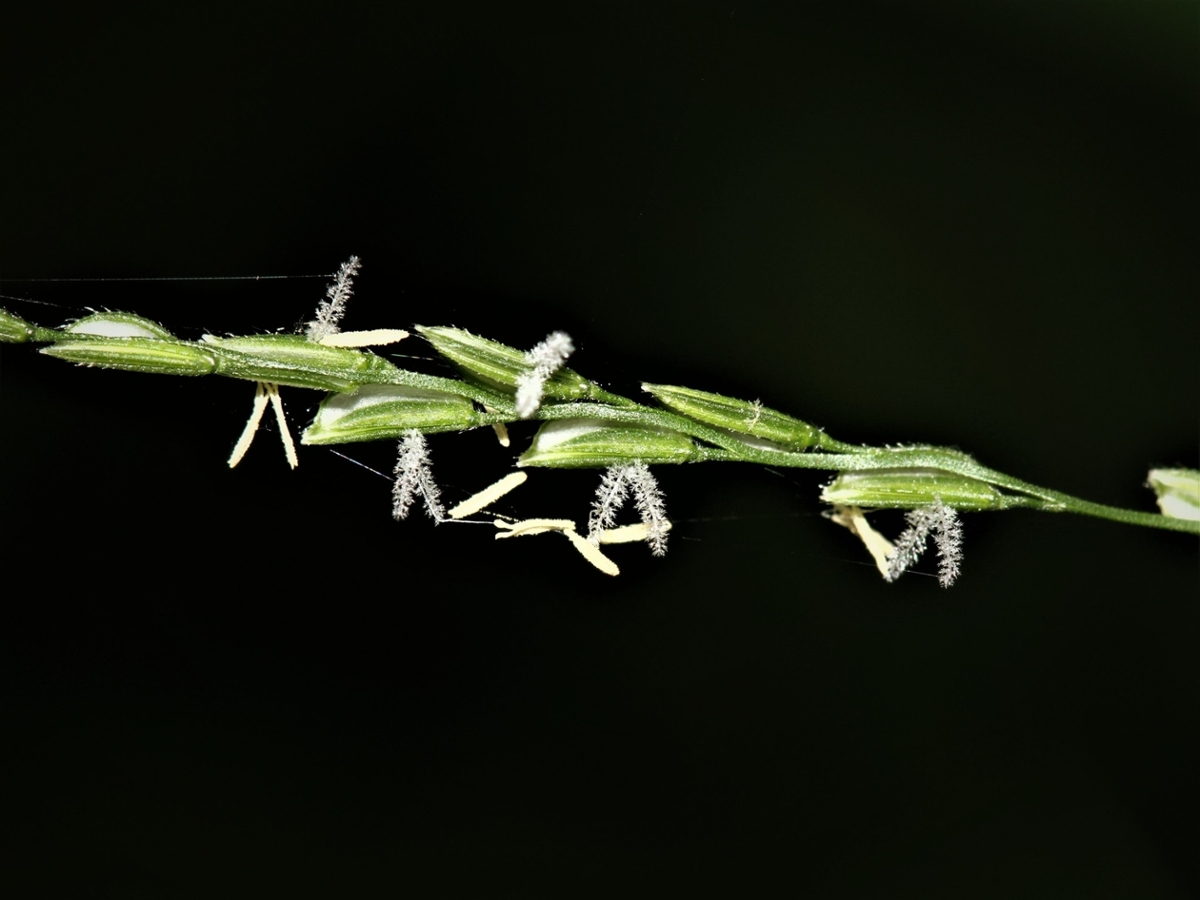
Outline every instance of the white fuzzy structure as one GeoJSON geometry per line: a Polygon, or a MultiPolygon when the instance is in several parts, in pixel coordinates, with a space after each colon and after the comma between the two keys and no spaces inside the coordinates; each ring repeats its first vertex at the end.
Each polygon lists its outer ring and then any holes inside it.
{"type": "Polygon", "coordinates": [[[325,300],[321,301],[316,312],[316,318],[308,324],[306,334],[309,340],[319,343],[340,331],[339,323],[345,312],[345,305],[352,294],[353,286],[353,279],[360,269],[360,259],[356,256],[351,256],[348,261],[341,265],[327,289],[325,300]]]}
{"type": "Polygon", "coordinates": [[[423,435],[418,430],[409,430],[399,442],[399,455],[394,471],[396,478],[393,488],[393,516],[397,519],[405,519],[415,498],[420,494],[427,512],[438,524],[445,519],[445,512],[440,500],[440,491],[433,479],[427,444],[423,435]]]}
{"type": "Polygon", "coordinates": [[[634,501],[643,522],[647,529],[646,540],[655,556],[665,556],[667,533],[670,527],[665,514],[665,506],[663,494],[649,468],[645,463],[636,463],[626,468],[630,470],[629,478],[634,495],[634,501]]]}
{"type": "Polygon", "coordinates": [[[892,582],[917,561],[925,550],[927,539],[932,533],[939,556],[939,581],[942,587],[950,587],[959,575],[962,558],[962,526],[954,509],[942,503],[939,497],[933,504],[909,512],[905,515],[909,526],[897,539],[894,552],[888,557],[888,568],[885,579],[892,582]]]}
{"type": "Polygon", "coordinates": [[[944,588],[950,587],[958,577],[962,558],[962,526],[955,510],[939,502],[935,504],[934,511],[935,521],[933,527],[933,535],[939,558],[939,583],[944,588]]]}
{"type": "Polygon", "coordinates": [[[617,514],[631,491],[645,530],[645,539],[655,556],[665,556],[667,534],[671,526],[666,517],[664,498],[655,478],[645,463],[638,462],[630,464],[610,467],[603,474],[589,518],[588,541],[597,546],[603,539],[605,532],[614,528],[617,514]]]}
{"type": "Polygon", "coordinates": [[[627,475],[629,466],[611,466],[606,469],[602,476],[589,518],[588,529],[588,539],[594,544],[598,544],[600,535],[604,531],[613,527],[616,521],[616,516],[628,496],[630,484],[627,475]]]}
{"type": "Polygon", "coordinates": [[[519,377],[517,382],[516,409],[521,419],[530,418],[540,406],[546,381],[561,368],[574,349],[573,343],[569,335],[561,331],[555,331],[526,354],[526,360],[532,369],[519,377]]]}

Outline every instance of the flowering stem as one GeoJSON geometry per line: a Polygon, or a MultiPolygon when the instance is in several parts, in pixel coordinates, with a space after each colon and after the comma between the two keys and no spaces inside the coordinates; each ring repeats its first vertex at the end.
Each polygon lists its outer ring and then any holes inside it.
{"type": "MultiPolygon", "coordinates": [[[[49,344],[42,352],[84,365],[181,375],[220,375],[259,382],[328,390],[354,401],[331,405],[331,422],[316,421],[306,434],[306,441],[326,444],[404,435],[411,459],[418,459],[415,434],[502,425],[533,419],[557,424],[554,453],[527,452],[518,465],[609,467],[692,461],[734,461],[789,468],[821,469],[840,473],[838,491],[827,491],[826,501],[847,507],[916,509],[934,499],[962,510],[1024,507],[1054,512],[1069,512],[1147,527],[1200,534],[1194,472],[1177,470],[1185,485],[1177,501],[1187,514],[1161,514],[1112,507],[1037,486],[986,467],[960,451],[932,446],[881,448],[843,443],[799,420],[753,403],[674,386],[642,385],[663,406],[649,406],[603,389],[562,365],[574,348],[568,335],[557,331],[528,353],[452,328],[417,328],[441,355],[465,372],[463,379],[407,371],[372,353],[347,348],[365,344],[332,343],[357,264],[354,258],[340,270],[313,325],[324,339],[283,334],[187,341],[176,338],[157,324],[126,313],[97,313],[57,329],[43,328],[0,310],[0,342],[49,344]],[[572,426],[571,419],[615,434],[608,446],[587,427],[572,426]],[[390,404],[381,421],[369,418],[370,403],[390,404]],[[584,441],[587,453],[563,448],[570,441],[584,441]]],[[[404,472],[426,471],[414,463],[404,472]]]]}
{"type": "MultiPolygon", "coordinates": [[[[559,404],[543,407],[532,417],[543,420],[596,419],[670,429],[707,442],[716,446],[698,448],[697,461],[735,461],[782,467],[850,471],[890,470],[904,468],[928,468],[951,472],[1014,491],[1017,495],[1004,495],[1004,508],[1022,507],[1054,512],[1071,512],[1140,526],[1200,534],[1200,522],[1100,504],[1032,484],[981,465],[965,454],[937,447],[881,448],[847,445],[830,439],[826,445],[853,452],[793,452],[752,446],[729,433],[668,411],[644,406],[621,396],[621,407],[592,402],[559,404]]],[[[513,418],[499,414],[485,418],[487,422],[513,422],[513,418]]]]}

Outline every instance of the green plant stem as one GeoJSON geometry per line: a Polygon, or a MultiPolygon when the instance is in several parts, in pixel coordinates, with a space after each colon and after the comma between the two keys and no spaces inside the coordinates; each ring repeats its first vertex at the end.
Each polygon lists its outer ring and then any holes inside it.
{"type": "MultiPolygon", "coordinates": [[[[538,420],[589,419],[666,429],[701,441],[693,458],[702,461],[739,461],[779,467],[817,469],[843,472],[900,469],[931,469],[961,475],[1014,493],[1002,495],[1002,507],[1023,507],[1055,512],[1070,512],[1135,525],[1200,535],[1200,521],[1098,504],[1035,485],[980,465],[972,457],[952,449],[927,446],[883,448],[846,444],[820,432],[815,447],[799,453],[711,426],[663,408],[649,407],[589,383],[585,400],[565,402],[546,401],[528,418],[538,420]]],[[[192,347],[230,357],[220,374],[256,380],[269,373],[270,380],[288,384],[288,372],[296,372],[301,386],[315,387],[322,377],[350,385],[391,384],[445,392],[470,399],[487,410],[478,417],[479,424],[510,424],[519,422],[512,394],[476,382],[406,371],[370,354],[314,348],[292,336],[216,340],[207,342],[181,342],[167,336],[166,348],[192,347]]],[[[71,346],[111,355],[105,361],[86,359],[85,363],[158,372],[143,362],[118,361],[119,351],[148,341],[80,341],[71,346]]],[[[63,331],[25,323],[5,314],[11,325],[6,341],[55,343],[71,338],[63,331]]],[[[507,354],[520,356],[519,352],[496,344],[507,354]]],[[[188,370],[172,374],[204,374],[188,370]]]]}
{"type": "MultiPolygon", "coordinates": [[[[1129,524],[1200,535],[1200,522],[1095,503],[1032,484],[981,465],[967,455],[954,451],[931,447],[901,448],[877,448],[854,446],[852,452],[827,452],[820,450],[799,453],[753,446],[728,433],[667,411],[646,407],[625,398],[627,404],[619,408],[598,403],[566,403],[544,406],[532,417],[541,420],[594,419],[672,429],[712,444],[714,448],[700,448],[700,460],[747,462],[771,466],[839,471],[859,471],[904,468],[934,468],[977,479],[1024,496],[1009,497],[1009,505],[1055,512],[1070,512],[1129,524]]],[[[514,418],[497,415],[486,421],[512,423],[514,418]]],[[[838,447],[849,446],[831,441],[838,447]]]]}

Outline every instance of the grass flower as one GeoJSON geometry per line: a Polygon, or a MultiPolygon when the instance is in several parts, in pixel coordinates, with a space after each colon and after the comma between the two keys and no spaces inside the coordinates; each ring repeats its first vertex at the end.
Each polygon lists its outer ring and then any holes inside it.
{"type": "Polygon", "coordinates": [[[569,520],[525,519],[505,527],[508,535],[560,532],[598,569],[615,576],[618,567],[600,552],[600,545],[644,539],[654,555],[664,555],[671,525],[651,465],[714,462],[750,463],[777,469],[821,469],[834,475],[821,492],[834,520],[859,535],[889,582],[917,563],[931,537],[937,549],[940,584],[953,585],[962,567],[962,527],[958,513],[1020,508],[1087,515],[1133,525],[1200,535],[1200,473],[1186,469],[1154,469],[1149,477],[1162,513],[1110,507],[1044,488],[987,467],[957,449],[924,445],[867,446],[836,441],[821,429],[761,404],[679,386],[643,384],[656,403],[646,404],[610,392],[565,366],[575,344],[565,332],[553,332],[527,352],[450,326],[417,327],[443,359],[457,367],[459,378],[407,370],[363,348],[395,342],[408,334],[399,328],[347,333],[339,329],[361,262],[354,256],[339,268],[305,333],[179,339],[158,324],[129,313],[98,312],[58,328],[44,328],[0,309],[0,342],[44,344],[43,353],[85,366],[182,375],[218,375],[256,382],[252,412],[228,462],[235,466],[248,450],[269,404],[273,408],[289,464],[298,462],[278,389],[284,385],[328,392],[303,440],[310,445],[399,438],[392,511],[401,520],[419,499],[434,521],[473,515],[524,481],[524,472],[511,473],[446,513],[432,473],[425,434],[492,427],[507,448],[507,427],[530,419],[542,423],[516,467],[603,469],[584,534],[569,520]],[[894,545],[872,528],[865,516],[877,509],[907,510],[907,526],[894,545]],[[632,496],[641,523],[616,527],[617,515],[632,496]]]}
{"type": "Polygon", "coordinates": [[[250,417],[227,463],[231,468],[237,465],[248,450],[262,418],[264,395],[271,400],[288,463],[294,470],[298,460],[279,392],[280,384],[344,392],[355,391],[361,384],[372,383],[374,379],[362,377],[371,369],[378,378],[394,367],[373,354],[357,352],[356,348],[391,344],[408,336],[407,331],[390,329],[341,333],[339,324],[352,291],[353,279],[360,267],[360,259],[353,255],[337,272],[304,335],[267,335],[227,339],[204,334],[202,342],[215,356],[216,371],[224,375],[256,381],[256,396],[250,417]]]}

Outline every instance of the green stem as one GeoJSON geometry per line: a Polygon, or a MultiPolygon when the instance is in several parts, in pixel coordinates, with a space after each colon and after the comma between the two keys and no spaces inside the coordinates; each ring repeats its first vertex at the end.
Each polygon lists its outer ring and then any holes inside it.
{"type": "MultiPolygon", "coordinates": [[[[597,403],[569,403],[544,406],[533,417],[545,420],[588,418],[666,428],[684,433],[715,446],[700,449],[701,459],[747,462],[781,467],[847,471],[860,471],[899,468],[934,468],[959,474],[1025,495],[1011,498],[1013,506],[1024,506],[1052,512],[1069,512],[1135,525],[1200,535],[1200,521],[1179,518],[1099,504],[1032,484],[981,465],[969,457],[956,451],[927,447],[889,449],[855,446],[852,452],[833,453],[818,451],[799,453],[752,446],[727,433],[671,412],[651,408],[626,400],[628,405],[618,408],[597,403]]],[[[511,417],[496,416],[496,421],[512,422],[511,417]]]]}
{"type": "MultiPolygon", "coordinates": [[[[697,446],[698,459],[747,462],[778,467],[852,471],[928,468],[953,473],[1016,493],[1006,496],[1005,506],[1021,506],[1056,512],[1070,512],[1136,525],[1200,535],[1200,521],[1098,504],[1035,485],[983,466],[967,455],[944,448],[921,446],[891,449],[847,444],[820,433],[816,446],[806,452],[795,452],[749,442],[735,433],[716,428],[671,411],[650,407],[592,385],[586,402],[545,403],[531,418],[542,420],[595,419],[669,429],[704,443],[697,446]]],[[[465,397],[489,409],[478,420],[482,423],[511,423],[517,420],[512,395],[474,383],[402,370],[366,354],[312,348],[292,337],[264,337],[202,343],[170,340],[171,348],[189,346],[213,352],[226,345],[242,347],[241,356],[253,363],[261,356],[273,373],[286,374],[299,348],[315,358],[306,364],[318,376],[341,378],[349,384],[388,383],[442,391],[465,397]]],[[[62,331],[37,326],[12,318],[9,341],[56,342],[67,337],[62,331]]],[[[113,343],[96,340],[79,346],[103,349],[113,343]]],[[[116,368],[138,368],[115,358],[106,362],[116,368]]],[[[223,373],[246,378],[247,374],[231,370],[223,373]]],[[[301,380],[302,386],[317,386],[301,380]]]]}

